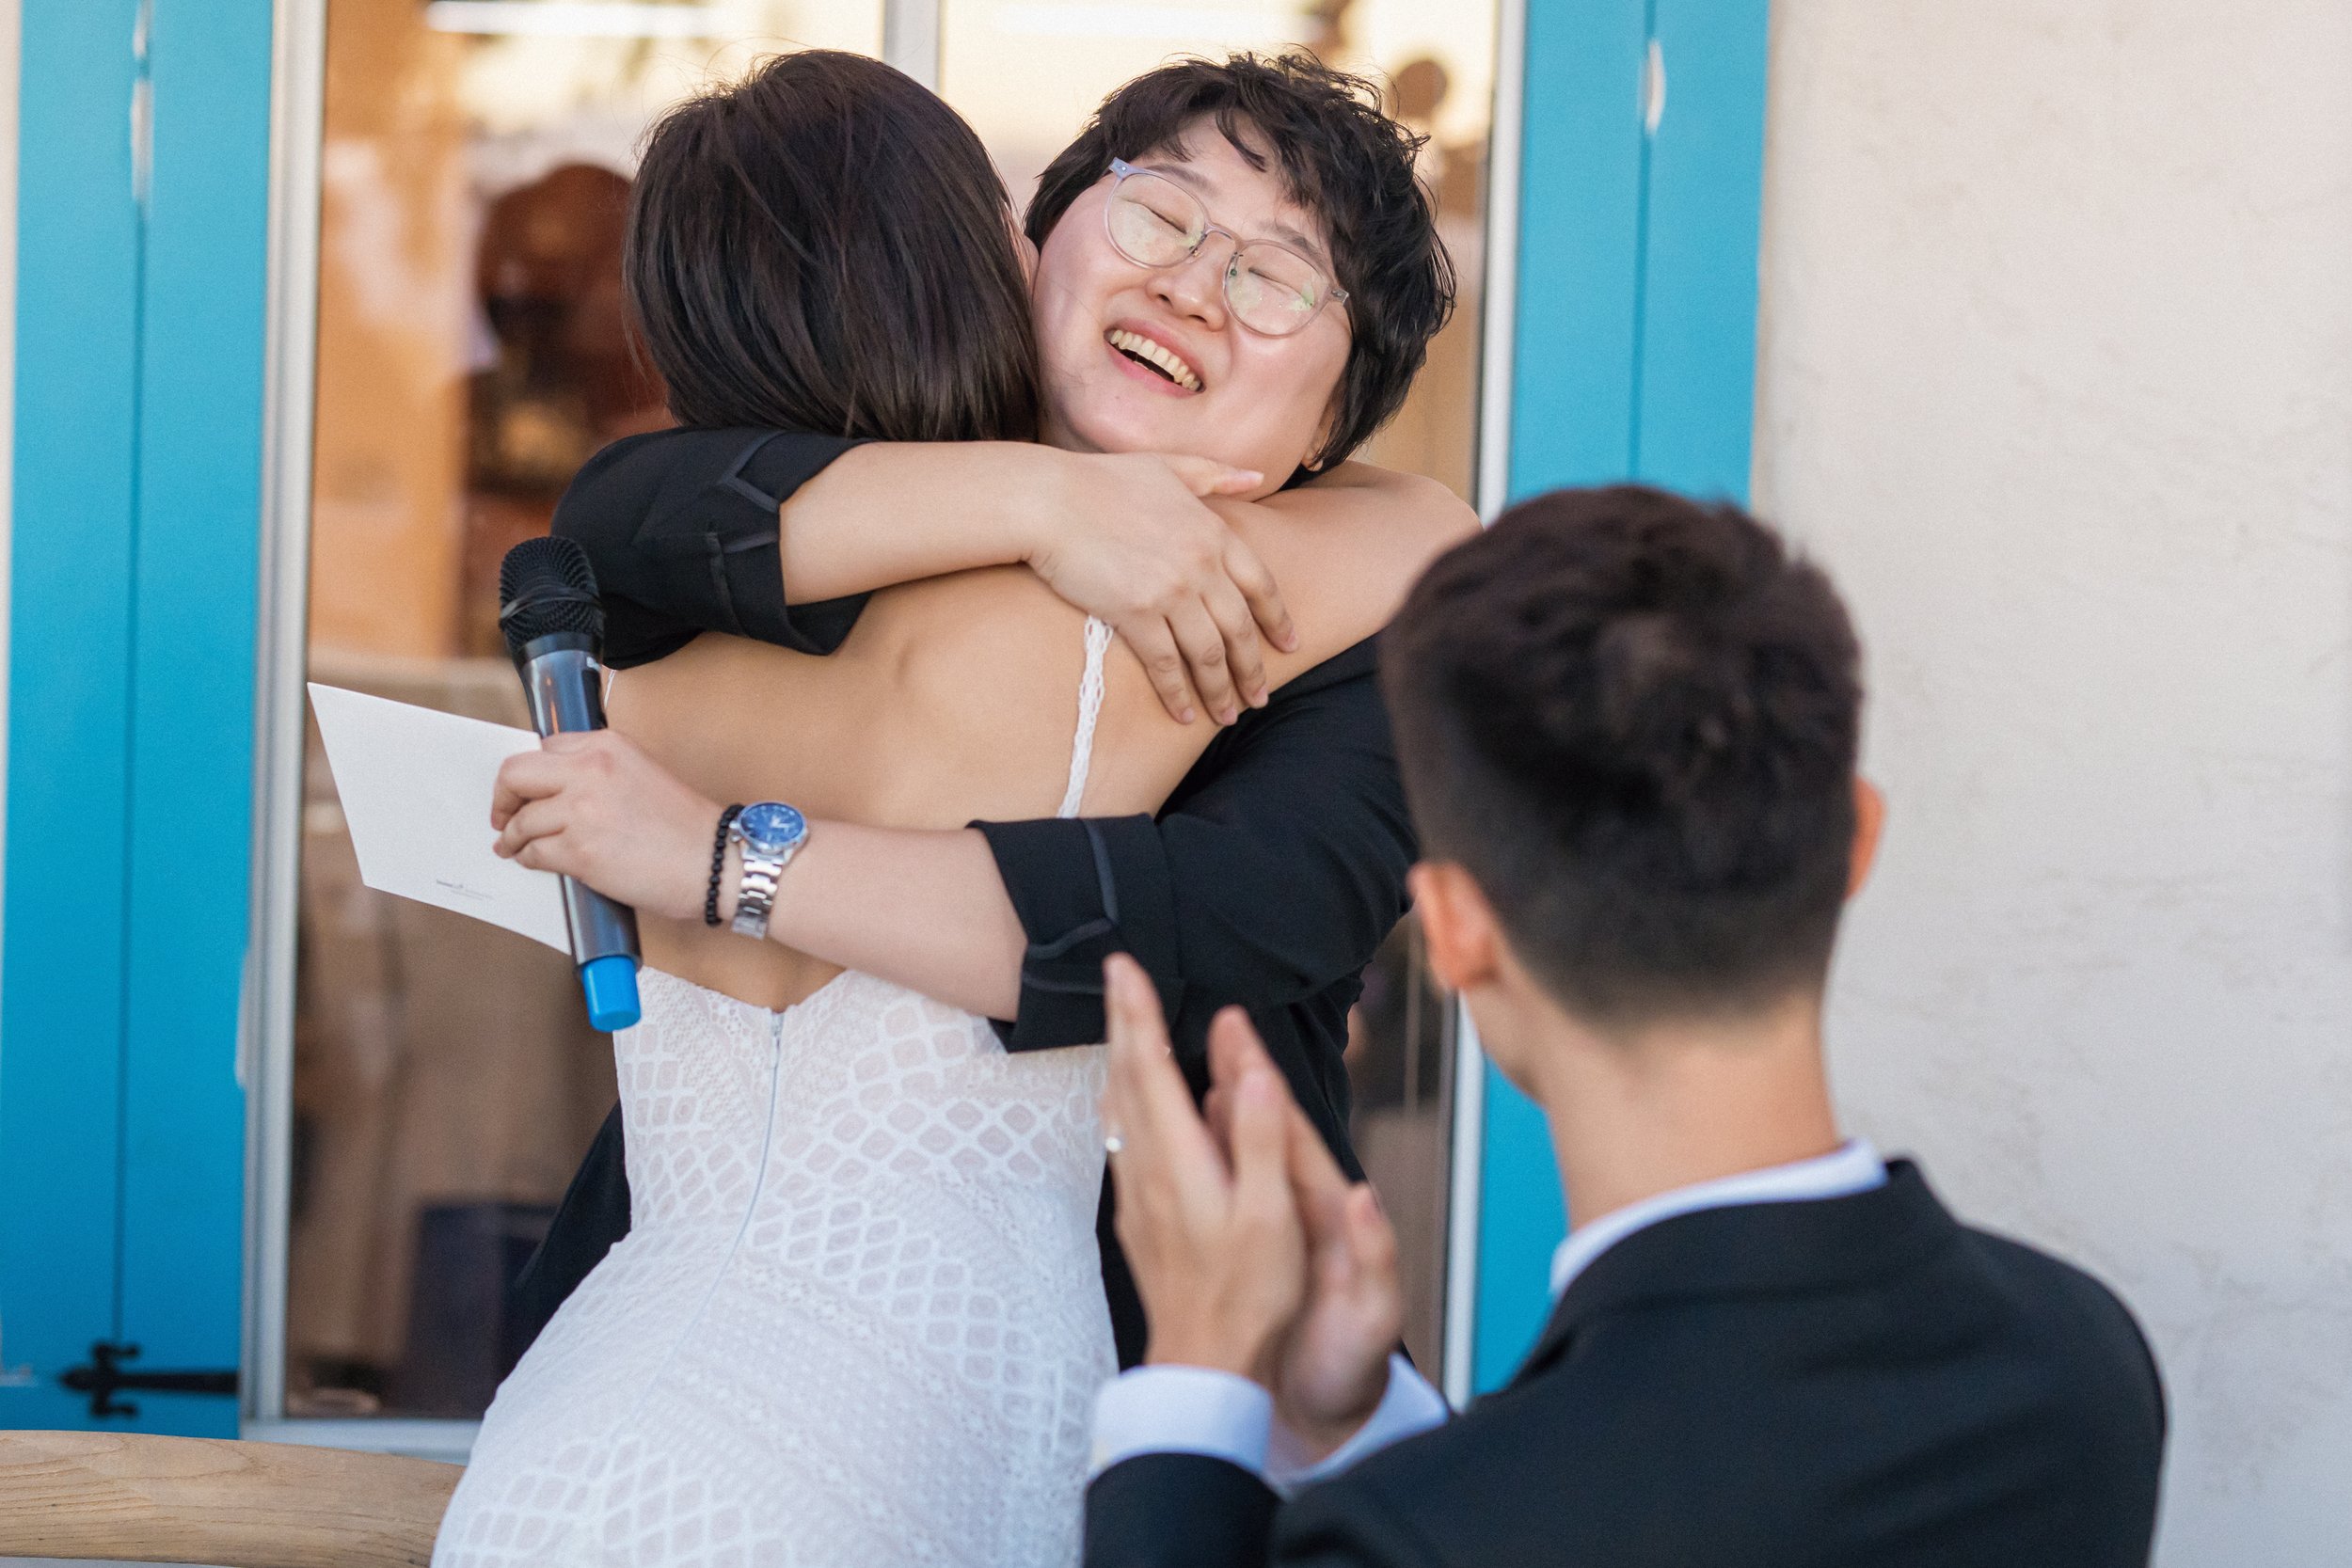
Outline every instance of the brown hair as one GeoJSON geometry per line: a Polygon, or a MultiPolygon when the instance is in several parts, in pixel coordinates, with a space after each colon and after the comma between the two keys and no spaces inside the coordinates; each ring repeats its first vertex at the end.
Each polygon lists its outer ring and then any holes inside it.
{"type": "Polygon", "coordinates": [[[1381,665],[1408,795],[1429,855],[1463,864],[1493,906],[1520,958],[1566,1008],[1597,1023],[1740,1008],[1823,980],[1844,901],[1855,825],[1853,795],[1861,696],[1858,644],[1829,580],[1738,507],[1626,486],[1550,492],[1509,509],[1490,530],[1441,556],[1416,585],[1383,641],[1381,665]]]}
{"type": "Polygon", "coordinates": [[[1255,168],[1278,163],[1289,198],[1325,224],[1353,337],[1330,435],[1307,466],[1321,468],[1345,458],[1398,411],[1424,360],[1427,344],[1452,313],[1455,285],[1451,261],[1438,234],[1432,198],[1414,172],[1422,138],[1381,112],[1377,87],[1298,54],[1270,57],[1243,54],[1219,61],[1185,59],[1145,73],[1112,93],[1079,136],[1045,169],[1025,217],[1026,232],[1040,247],[1077,197],[1106,175],[1112,157],[1131,160],[1176,150],[1187,131],[1204,119],[1255,168]]]}
{"type": "Polygon", "coordinates": [[[902,441],[1033,438],[1038,427],[1038,369],[1025,282],[1003,188],[978,138],[952,109],[903,73],[862,55],[813,49],[771,59],[738,84],[694,98],[667,114],[650,133],[632,199],[624,265],[624,288],[675,416],[688,426],[788,428],[902,441]]]}

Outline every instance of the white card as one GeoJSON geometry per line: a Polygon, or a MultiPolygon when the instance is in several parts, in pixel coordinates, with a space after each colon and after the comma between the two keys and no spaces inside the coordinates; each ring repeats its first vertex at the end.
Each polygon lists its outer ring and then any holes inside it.
{"type": "Polygon", "coordinates": [[[370,887],[471,916],[569,952],[559,879],[496,856],[488,816],[498,770],[507,757],[539,747],[538,736],[527,731],[313,683],[308,687],[364,883],[370,887]]]}

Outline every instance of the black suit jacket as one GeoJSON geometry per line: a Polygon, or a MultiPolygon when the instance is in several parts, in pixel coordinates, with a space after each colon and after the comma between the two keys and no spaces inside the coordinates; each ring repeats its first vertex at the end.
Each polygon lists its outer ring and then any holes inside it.
{"type": "Polygon", "coordinates": [[[1388,1449],[1284,1505],[1244,1469],[1195,1455],[1143,1455],[1095,1480],[1088,1496],[1086,1568],[1424,1568],[1553,1564],[1593,1568],[2137,1568],[2148,1560],[2165,1421],[2158,1376],[2143,1338],[2123,1305],[2090,1275],[2026,1246],[1959,1226],[1907,1161],[1894,1163],[1886,1187],[1844,1198],[1711,1210],[1667,1220],[1619,1242],[1573,1282],[1513,1383],[1450,1424],[1388,1449]]]}
{"type": "MultiPolygon", "coordinates": [[[[1224,1005],[1247,1006],[1296,1098],[1351,1177],[1361,1175],[1348,1138],[1349,1083],[1342,1056],[1362,971],[1406,909],[1405,875],[1416,852],[1376,675],[1375,646],[1368,641],[1293,680],[1217,736],[1156,816],[976,824],[987,838],[1028,940],[1016,1016],[996,1025],[1010,1051],[1091,1045],[1105,1038],[1101,964],[1111,952],[1130,953],[1156,982],[1179,1056],[1198,1093],[1205,1088],[1207,1024],[1224,1005]]],[[[857,442],[805,433],[694,430],[656,433],[613,443],[584,467],[558,508],[553,531],[588,549],[607,608],[606,659],[618,668],[648,662],[713,629],[822,655],[839,647],[866,598],[787,604],[779,546],[780,501],[857,442]]],[[[623,1127],[616,1106],[566,1194],[547,1240],[512,1292],[507,1340],[516,1357],[629,1225],[623,1127]]],[[[1107,1183],[1100,1219],[1106,1292],[1122,1366],[1139,1360],[1145,1334],[1141,1307],[1112,1231],[1107,1183]]]]}

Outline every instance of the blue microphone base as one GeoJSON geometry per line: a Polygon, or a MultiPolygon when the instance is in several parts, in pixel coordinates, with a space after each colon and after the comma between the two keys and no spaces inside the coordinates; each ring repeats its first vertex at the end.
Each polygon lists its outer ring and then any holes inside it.
{"type": "Polygon", "coordinates": [[[580,964],[579,972],[591,1026],[600,1032],[610,1033],[635,1025],[641,1019],[636,959],[627,955],[614,954],[580,964]]]}

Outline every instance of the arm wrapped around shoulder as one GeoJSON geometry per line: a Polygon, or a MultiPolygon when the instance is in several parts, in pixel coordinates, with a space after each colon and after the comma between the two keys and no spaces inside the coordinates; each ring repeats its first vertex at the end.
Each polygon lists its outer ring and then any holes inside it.
{"type": "Polygon", "coordinates": [[[861,441],[805,432],[696,429],[656,432],[612,443],[582,467],[558,505],[551,531],[580,543],[589,554],[607,610],[606,662],[618,669],[646,663],[674,652],[702,631],[721,631],[813,654],[834,652],[854,623],[866,595],[787,607],[779,546],[780,508],[797,490],[861,441]]]}

